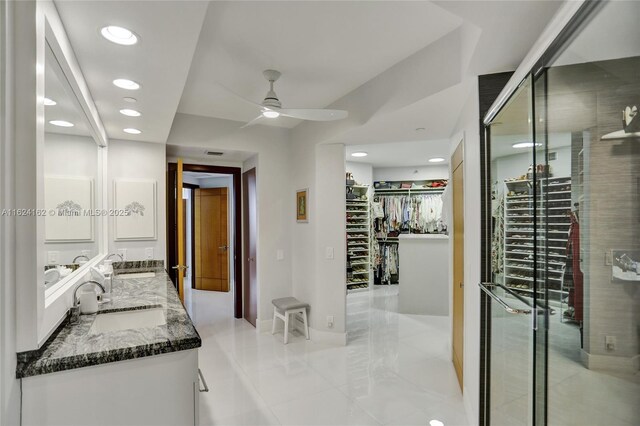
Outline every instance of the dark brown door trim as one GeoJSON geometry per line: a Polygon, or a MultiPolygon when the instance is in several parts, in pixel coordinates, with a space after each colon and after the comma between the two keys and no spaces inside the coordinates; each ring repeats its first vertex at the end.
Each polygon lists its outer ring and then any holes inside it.
{"type": "MultiPolygon", "coordinates": [[[[234,318],[242,318],[242,253],[241,178],[242,168],[222,166],[201,165],[193,164],[183,164],[183,171],[226,174],[232,175],[233,201],[233,209],[235,217],[234,226],[234,318]]],[[[171,271],[170,266],[175,265],[177,258],[177,213],[177,207],[176,200],[177,196],[176,185],[177,163],[168,163],[167,190],[167,254],[168,266],[167,270],[171,271]]],[[[171,279],[175,281],[174,273],[170,272],[171,279]]]]}

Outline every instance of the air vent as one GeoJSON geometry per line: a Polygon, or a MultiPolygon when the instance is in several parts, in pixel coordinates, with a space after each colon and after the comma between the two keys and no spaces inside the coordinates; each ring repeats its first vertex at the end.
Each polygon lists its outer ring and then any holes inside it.
{"type": "Polygon", "coordinates": [[[223,152],[207,151],[206,154],[212,156],[222,156],[223,154],[223,152]]]}
{"type": "Polygon", "coordinates": [[[552,161],[557,159],[557,152],[549,152],[548,155],[548,160],[551,161],[552,161]]]}

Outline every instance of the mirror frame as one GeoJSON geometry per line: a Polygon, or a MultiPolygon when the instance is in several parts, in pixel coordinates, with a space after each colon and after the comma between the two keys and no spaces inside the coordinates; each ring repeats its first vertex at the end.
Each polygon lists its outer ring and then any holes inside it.
{"type": "MultiPolygon", "coordinates": [[[[25,68],[24,78],[21,82],[24,93],[35,92],[33,98],[24,100],[23,110],[36,112],[30,117],[27,113],[23,127],[24,146],[17,149],[17,158],[20,162],[20,169],[16,175],[19,185],[15,204],[27,209],[38,209],[44,205],[44,151],[45,117],[43,104],[46,66],[57,66],[66,79],[61,83],[69,86],[81,113],[86,119],[91,136],[97,145],[97,173],[95,183],[95,209],[107,209],[107,152],[108,140],[106,132],[56,8],[52,0],[39,0],[23,7],[24,21],[35,18],[22,35],[28,36],[17,63],[25,68]],[[46,64],[46,51],[50,47],[56,63],[46,64]]],[[[76,285],[83,280],[91,268],[103,260],[108,250],[108,218],[102,216],[96,217],[95,232],[98,254],[67,277],[46,291],[44,287],[45,246],[44,216],[23,216],[16,230],[18,239],[24,247],[17,247],[17,276],[21,278],[17,290],[17,348],[19,352],[39,349],[65,319],[72,304],[72,294],[76,285]]]]}

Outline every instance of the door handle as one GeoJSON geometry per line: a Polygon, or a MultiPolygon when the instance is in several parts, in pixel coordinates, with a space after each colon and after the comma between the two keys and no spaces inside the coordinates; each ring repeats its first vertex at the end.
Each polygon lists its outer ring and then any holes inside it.
{"type": "Polygon", "coordinates": [[[172,269],[176,270],[183,271],[187,269],[188,269],[188,264],[187,266],[179,265],[175,265],[177,266],[173,266],[172,269]]]}
{"type": "Polygon", "coordinates": [[[251,257],[250,256],[247,260],[250,262],[254,262],[255,260],[255,258],[251,257]]]}
{"type": "Polygon", "coordinates": [[[217,247],[220,249],[226,250],[230,247],[228,245],[225,245],[217,247]]]}
{"type": "Polygon", "coordinates": [[[204,388],[199,388],[199,392],[209,392],[209,388],[206,382],[202,372],[200,368],[198,368],[198,373],[201,383],[202,381],[203,387],[204,388]]]}
{"type": "Polygon", "coordinates": [[[461,288],[465,287],[464,286],[464,285],[461,281],[459,284],[460,289],[461,288]]]}
{"type": "Polygon", "coordinates": [[[514,308],[510,306],[493,292],[491,290],[489,287],[500,287],[504,289],[510,293],[512,293],[510,290],[502,285],[493,283],[478,283],[481,290],[493,299],[504,308],[505,311],[512,314],[522,314],[526,315],[531,314],[531,309],[522,309],[514,308]]]}

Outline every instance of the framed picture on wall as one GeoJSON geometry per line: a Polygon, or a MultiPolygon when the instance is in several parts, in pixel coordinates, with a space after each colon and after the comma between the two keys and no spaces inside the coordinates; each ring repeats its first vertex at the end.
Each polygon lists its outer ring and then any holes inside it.
{"type": "Polygon", "coordinates": [[[308,222],[308,192],[309,192],[308,188],[304,188],[306,189],[301,189],[296,191],[296,216],[297,222],[302,223],[308,222]]]}
{"type": "Polygon", "coordinates": [[[46,176],[45,180],[44,203],[47,214],[45,218],[45,242],[71,242],[94,241],[93,225],[94,221],[91,212],[93,208],[93,179],[85,177],[46,176]]]}
{"type": "Polygon", "coordinates": [[[157,240],[156,187],[156,180],[115,180],[114,185],[115,241],[130,240],[157,240]]]}

